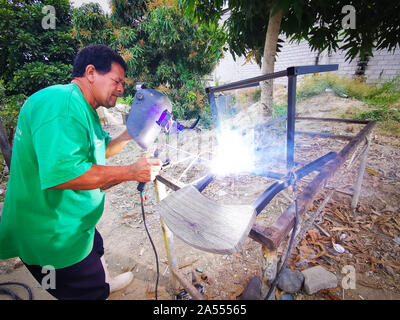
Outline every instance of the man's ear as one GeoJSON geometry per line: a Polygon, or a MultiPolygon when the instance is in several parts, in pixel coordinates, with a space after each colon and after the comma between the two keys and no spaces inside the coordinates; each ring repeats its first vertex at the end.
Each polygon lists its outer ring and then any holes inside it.
{"type": "Polygon", "coordinates": [[[85,72],[85,76],[90,83],[93,83],[95,78],[96,70],[94,66],[95,65],[90,64],[86,66],[85,72]]]}

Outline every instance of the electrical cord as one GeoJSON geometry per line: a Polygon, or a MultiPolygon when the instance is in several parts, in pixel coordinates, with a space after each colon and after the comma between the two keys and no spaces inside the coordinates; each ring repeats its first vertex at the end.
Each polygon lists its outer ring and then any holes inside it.
{"type": "MultiPolygon", "coordinates": [[[[32,294],[30,287],[22,283],[16,282],[6,282],[4,283],[0,283],[0,286],[7,285],[18,285],[23,287],[27,290],[28,294],[28,300],[32,300],[33,297],[32,294]]],[[[24,300],[21,298],[16,294],[12,291],[8,289],[4,288],[0,288],[0,294],[6,294],[10,296],[14,300],[24,300]]]]}
{"type": "Polygon", "coordinates": [[[264,299],[264,300],[268,300],[275,289],[278,282],[281,274],[282,272],[286,267],[289,258],[291,253],[293,244],[297,229],[298,223],[298,216],[297,195],[297,188],[296,184],[297,178],[294,172],[292,170],[290,173],[290,178],[293,179],[293,185],[292,183],[293,189],[294,198],[295,212],[295,217],[294,224],[287,251],[285,259],[279,271],[271,284],[271,285],[267,294],[264,299]]]}
{"type": "Polygon", "coordinates": [[[140,194],[141,202],[142,216],[145,229],[149,239],[153,248],[156,260],[157,274],[155,290],[155,299],[158,300],[158,291],[159,271],[159,266],[158,255],[156,249],[149,232],[147,227],[145,215],[144,204],[145,197],[143,191],[141,191],[140,194]]]}

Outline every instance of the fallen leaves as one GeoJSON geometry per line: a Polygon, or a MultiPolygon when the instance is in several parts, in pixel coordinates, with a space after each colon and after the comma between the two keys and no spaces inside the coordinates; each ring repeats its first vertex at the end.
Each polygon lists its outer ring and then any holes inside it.
{"type": "MultiPolygon", "coordinates": [[[[353,213],[350,209],[350,200],[342,202],[332,200],[330,204],[324,209],[324,214],[318,224],[322,230],[328,231],[324,232],[314,226],[306,234],[292,254],[289,264],[290,268],[302,270],[315,265],[321,265],[328,270],[340,274],[340,268],[346,265],[354,266],[358,275],[368,275],[356,280],[361,285],[373,288],[381,288],[387,285],[386,281],[382,284],[381,279],[389,276],[393,278],[393,274],[383,273],[388,267],[400,272],[400,253],[399,246],[392,240],[399,236],[400,226],[400,219],[393,210],[382,210],[376,215],[376,211],[359,206],[357,212],[353,213]]],[[[326,299],[340,299],[331,291],[322,293],[326,299]]]]}

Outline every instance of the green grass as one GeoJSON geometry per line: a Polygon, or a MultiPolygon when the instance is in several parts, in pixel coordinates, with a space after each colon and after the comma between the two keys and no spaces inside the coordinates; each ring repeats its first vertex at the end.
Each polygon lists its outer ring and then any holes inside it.
{"type": "Polygon", "coordinates": [[[288,115],[287,114],[287,104],[274,104],[273,108],[272,117],[273,118],[277,118],[288,115]]]}
{"type": "Polygon", "coordinates": [[[317,74],[317,75],[306,77],[297,90],[297,98],[301,99],[320,94],[328,88],[340,96],[348,95],[347,96],[364,102],[369,106],[368,110],[344,110],[341,117],[349,117],[362,120],[375,120],[379,122],[378,127],[382,134],[390,136],[400,137],[400,75],[391,80],[386,82],[381,85],[368,84],[360,79],[351,79],[337,76],[333,74],[317,74]]]}

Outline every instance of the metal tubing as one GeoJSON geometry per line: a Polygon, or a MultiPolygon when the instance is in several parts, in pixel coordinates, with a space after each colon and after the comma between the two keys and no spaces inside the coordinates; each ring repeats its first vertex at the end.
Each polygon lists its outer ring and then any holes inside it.
{"type": "MultiPolygon", "coordinates": [[[[276,182],[269,187],[265,192],[256,199],[253,205],[258,215],[273,198],[281,191],[285,189],[290,186],[293,182],[288,177],[285,181],[276,182]]],[[[295,173],[297,181],[301,179],[310,173],[317,170],[321,169],[322,166],[329,161],[334,159],[338,155],[334,152],[331,152],[311,162],[299,169],[295,173]]]]}
{"type": "Polygon", "coordinates": [[[292,169],[294,165],[294,148],[295,126],[295,119],[296,97],[296,87],[297,77],[288,77],[288,96],[287,119],[287,149],[286,147],[287,166],[288,172],[292,169]]]}
{"type": "Polygon", "coordinates": [[[287,70],[267,74],[243,80],[234,82],[228,84],[212,87],[207,87],[206,89],[206,93],[210,94],[221,91],[235,89],[250,84],[257,84],[261,81],[265,81],[265,80],[277,78],[286,76],[287,74],[287,70]]]}
{"type": "MultiPolygon", "coordinates": [[[[333,161],[331,161],[322,167],[320,172],[307,186],[298,198],[298,212],[299,216],[303,214],[311,203],[314,197],[317,193],[325,184],[332,175],[341,167],[348,157],[365,138],[369,134],[376,124],[376,121],[370,121],[340,152],[333,161]]],[[[292,203],[272,225],[265,227],[255,224],[251,230],[249,236],[258,242],[266,246],[271,250],[276,250],[281,242],[293,227],[295,214],[294,211],[294,205],[292,203]]]]}
{"type": "Polygon", "coordinates": [[[207,174],[203,179],[196,183],[195,187],[201,192],[207,187],[209,183],[210,183],[215,179],[216,175],[214,174],[207,174]]]}
{"type": "Polygon", "coordinates": [[[294,76],[305,74],[321,72],[333,71],[338,70],[338,64],[333,64],[329,65],[317,65],[303,66],[299,66],[291,67],[287,68],[287,72],[288,76],[296,75],[294,76]]]}
{"type": "Polygon", "coordinates": [[[251,173],[258,176],[261,176],[277,180],[282,180],[286,175],[282,173],[280,173],[269,171],[264,171],[261,170],[257,171],[252,171],[251,173]]]}
{"type": "Polygon", "coordinates": [[[239,81],[233,82],[232,83],[219,86],[211,87],[206,87],[206,93],[210,94],[210,93],[247,87],[247,85],[252,84],[258,85],[262,81],[273,79],[286,76],[294,76],[311,73],[333,71],[338,70],[338,64],[332,65],[322,65],[302,66],[298,66],[290,67],[285,70],[280,71],[259,76],[239,81]]]}

